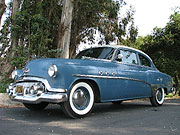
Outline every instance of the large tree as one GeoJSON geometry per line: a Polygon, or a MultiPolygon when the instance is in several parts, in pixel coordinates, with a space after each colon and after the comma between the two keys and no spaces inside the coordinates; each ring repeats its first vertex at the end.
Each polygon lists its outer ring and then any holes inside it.
{"type": "Polygon", "coordinates": [[[142,37],[137,40],[137,43],[140,49],[144,50],[145,52],[151,56],[154,61],[157,68],[163,72],[167,73],[173,77],[176,89],[178,92],[180,89],[179,83],[180,77],[180,54],[179,56],[180,48],[180,11],[176,10],[170,17],[170,19],[166,26],[163,28],[154,28],[154,30],[152,34],[147,36],[143,38],[142,37]]]}
{"type": "MultiPolygon", "coordinates": [[[[12,23],[13,26],[14,24],[15,17],[17,13],[19,10],[20,5],[21,1],[22,0],[13,0],[12,5],[12,13],[11,15],[12,19],[11,17],[12,23]]],[[[3,62],[5,63],[0,63],[3,65],[0,65],[0,68],[1,72],[6,73],[6,72],[10,72],[14,69],[13,68],[10,64],[9,61],[10,60],[3,62]]],[[[16,35],[11,34],[11,39],[10,37],[11,41],[11,47],[12,49],[10,50],[9,57],[10,57],[14,56],[14,52],[13,49],[15,49],[15,45],[17,44],[17,40],[16,35]]],[[[5,5],[5,1],[2,3],[1,4],[5,5]]],[[[2,12],[3,13],[5,11],[2,11],[2,12]]],[[[1,76],[0,79],[1,81],[1,76]]],[[[6,9],[2,9],[4,10],[6,9]]],[[[5,46],[4,48],[6,48],[5,46]]]]}
{"type": "MultiPolygon", "coordinates": [[[[34,56],[39,57],[59,57],[63,52],[66,52],[59,43],[60,37],[59,31],[63,31],[62,27],[66,29],[67,26],[63,27],[62,23],[62,19],[61,15],[66,13],[62,13],[63,4],[63,0],[23,0],[25,1],[17,0],[13,0],[9,5],[10,12],[9,16],[6,20],[0,32],[0,41],[2,45],[2,50],[0,54],[0,57],[3,56],[1,72],[6,72],[6,70],[9,74],[13,67],[21,68],[25,65],[27,61],[33,58],[34,56]]],[[[129,22],[133,21],[132,14],[132,10],[128,10],[126,15],[122,16],[121,9],[126,3],[122,0],[118,1],[114,0],[100,0],[96,1],[92,0],[74,0],[72,3],[73,7],[71,26],[71,35],[68,42],[70,41],[69,52],[68,57],[72,58],[76,54],[76,50],[80,42],[94,41],[94,33],[98,31],[101,37],[100,44],[106,44],[117,39],[121,39],[121,44],[123,39],[129,31],[130,35],[134,35],[127,29],[129,22]]]]}
{"type": "MultiPolygon", "coordinates": [[[[69,57],[71,58],[75,56],[77,47],[80,43],[81,42],[92,41],[93,44],[94,38],[94,33],[99,32],[100,34],[100,39],[99,44],[109,44],[110,41],[115,41],[113,40],[119,39],[120,43],[123,43],[124,40],[123,37],[126,37],[127,33],[129,38],[136,37],[137,35],[137,30],[134,26],[133,20],[134,18],[132,17],[134,12],[133,10],[129,9],[125,15],[123,16],[121,13],[121,9],[126,3],[122,0],[118,1],[112,0],[100,0],[96,1],[92,0],[75,0],[73,3],[73,16],[71,24],[71,35],[70,40],[69,53],[69,57]],[[130,23],[130,29],[127,29],[127,28],[130,23]],[[133,27],[134,29],[134,34],[133,31],[133,27]]],[[[70,28],[60,25],[60,33],[59,40],[61,43],[62,39],[62,32],[67,32],[64,29],[68,28],[67,30],[70,30],[70,28]]],[[[68,20],[71,20],[71,15],[69,18],[67,17],[68,20]]],[[[70,26],[70,23],[67,23],[68,26],[70,26]]],[[[62,49],[63,53],[65,50],[62,49]]],[[[62,18],[64,19],[63,15],[62,18]]],[[[59,45],[58,48],[60,48],[59,45]]]]}

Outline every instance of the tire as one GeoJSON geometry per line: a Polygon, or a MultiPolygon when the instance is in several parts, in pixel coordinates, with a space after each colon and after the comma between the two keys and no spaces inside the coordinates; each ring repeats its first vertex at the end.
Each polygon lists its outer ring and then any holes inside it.
{"type": "Polygon", "coordinates": [[[112,101],[113,104],[118,105],[122,104],[123,101],[112,101]]]}
{"type": "Polygon", "coordinates": [[[33,111],[40,111],[47,107],[48,105],[49,104],[45,102],[41,102],[43,103],[35,104],[23,103],[26,108],[33,111]]]}
{"type": "Polygon", "coordinates": [[[79,82],[75,84],[74,84],[71,89],[68,96],[68,101],[62,103],[61,105],[63,110],[66,115],[72,118],[81,118],[86,116],[92,111],[94,104],[94,96],[93,87],[89,84],[85,82],[79,82]]]}
{"type": "Polygon", "coordinates": [[[157,89],[156,91],[153,91],[153,94],[151,98],[150,97],[150,101],[153,107],[154,105],[155,107],[163,105],[165,93],[163,88],[159,88],[161,89],[157,89]]]}

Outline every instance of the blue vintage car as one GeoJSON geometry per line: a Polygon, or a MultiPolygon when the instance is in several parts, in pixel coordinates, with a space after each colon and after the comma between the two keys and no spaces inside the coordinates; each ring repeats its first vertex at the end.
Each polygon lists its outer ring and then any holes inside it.
{"type": "Polygon", "coordinates": [[[75,59],[59,59],[55,58],[37,59],[31,61],[22,69],[13,71],[12,78],[16,81],[8,86],[7,92],[12,100],[22,102],[24,106],[31,110],[42,110],[50,103],[54,103],[61,104],[63,110],[66,115],[75,118],[83,117],[89,114],[93,109],[94,103],[101,102],[111,102],[115,104],[119,104],[125,100],[144,98],[150,98],[151,104],[154,106],[162,106],[164,99],[164,95],[171,92],[173,87],[172,79],[169,75],[159,72],[148,55],[139,50],[128,47],[115,45],[117,46],[104,46],[87,49],[78,54],[75,59]]]}

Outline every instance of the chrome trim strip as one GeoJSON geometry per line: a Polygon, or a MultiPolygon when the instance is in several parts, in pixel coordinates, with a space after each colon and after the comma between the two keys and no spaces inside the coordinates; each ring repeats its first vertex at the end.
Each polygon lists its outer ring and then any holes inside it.
{"type": "Polygon", "coordinates": [[[87,75],[77,74],[72,75],[75,77],[81,77],[94,78],[107,79],[115,79],[128,80],[140,82],[142,82],[146,84],[151,86],[152,85],[148,83],[143,80],[141,80],[133,78],[122,77],[112,76],[105,76],[91,75],[87,75]]]}
{"type": "Polygon", "coordinates": [[[23,77],[22,79],[17,81],[16,83],[27,81],[35,81],[42,82],[45,86],[48,91],[53,92],[58,92],[63,93],[67,91],[66,89],[54,88],[52,88],[46,79],[35,77],[23,77]]]}

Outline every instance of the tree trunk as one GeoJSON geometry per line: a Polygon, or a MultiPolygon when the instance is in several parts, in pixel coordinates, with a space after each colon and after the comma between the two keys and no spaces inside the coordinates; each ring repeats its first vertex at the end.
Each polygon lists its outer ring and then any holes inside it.
{"type": "Polygon", "coordinates": [[[175,95],[176,95],[178,91],[180,95],[179,88],[178,75],[176,73],[174,77],[175,78],[174,83],[175,81],[175,95]]]}
{"type": "MultiPolygon", "coordinates": [[[[16,35],[11,34],[11,47],[9,53],[10,51],[9,55],[8,60],[12,58],[15,54],[14,49],[15,49],[17,44],[18,44],[18,40],[16,35]]],[[[13,0],[12,9],[12,25],[14,25],[14,20],[17,13],[18,10],[19,12],[19,8],[20,6],[21,0],[13,0]]]]}
{"type": "Polygon", "coordinates": [[[75,43],[77,42],[75,42],[71,44],[70,47],[69,57],[71,58],[75,58],[76,54],[76,44],[75,43]]]}
{"type": "Polygon", "coordinates": [[[78,28],[76,24],[72,25],[74,26],[73,31],[71,33],[71,38],[70,47],[69,51],[70,49],[69,53],[69,57],[71,58],[75,58],[76,54],[77,44],[78,46],[79,40],[78,34],[79,34],[78,28]]]}
{"type": "MultiPolygon", "coordinates": [[[[20,6],[21,0],[13,0],[12,13],[12,25],[14,25],[14,20],[17,13],[18,10],[19,12],[19,8],[20,6]]],[[[17,46],[18,40],[16,36],[17,35],[11,35],[11,39],[12,43],[11,41],[12,48],[12,52],[11,57],[15,55],[14,54],[13,49],[14,51],[16,44],[17,46]]]]}
{"type": "Polygon", "coordinates": [[[1,20],[4,13],[6,9],[6,7],[5,0],[0,0],[0,27],[1,25],[1,20]]]}
{"type": "Polygon", "coordinates": [[[12,13],[12,22],[14,20],[17,13],[18,10],[19,12],[19,8],[20,6],[21,0],[13,0],[12,13]]]}
{"type": "Polygon", "coordinates": [[[58,49],[62,50],[61,57],[64,58],[69,58],[69,48],[70,44],[71,28],[72,20],[73,4],[73,0],[64,0],[63,3],[63,7],[62,12],[61,21],[59,25],[58,42],[57,49],[58,49]]]}

